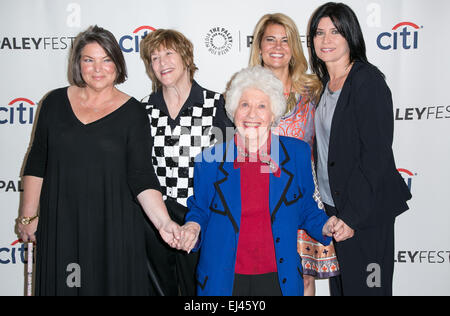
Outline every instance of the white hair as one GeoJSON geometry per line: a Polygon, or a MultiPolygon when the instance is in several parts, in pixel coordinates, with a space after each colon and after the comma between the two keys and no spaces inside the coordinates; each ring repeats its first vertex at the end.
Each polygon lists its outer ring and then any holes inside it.
{"type": "Polygon", "coordinates": [[[233,76],[230,83],[225,96],[226,102],[225,107],[227,114],[232,121],[234,121],[234,116],[239,104],[239,101],[245,90],[253,88],[260,90],[270,98],[272,112],[274,116],[274,126],[278,125],[281,118],[285,113],[287,105],[284,95],[284,88],[282,82],[274,75],[272,71],[261,66],[255,66],[246,68],[240,71],[233,76]]]}

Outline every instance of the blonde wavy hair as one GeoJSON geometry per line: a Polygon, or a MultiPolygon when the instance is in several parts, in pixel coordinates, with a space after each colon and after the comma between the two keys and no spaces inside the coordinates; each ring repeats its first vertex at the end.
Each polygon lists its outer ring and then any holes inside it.
{"type": "MultiPolygon", "coordinates": [[[[277,24],[282,26],[285,28],[289,46],[292,54],[291,60],[289,64],[289,72],[292,82],[292,88],[295,92],[300,94],[304,97],[316,104],[319,101],[322,90],[322,84],[316,75],[312,74],[307,74],[308,66],[303,50],[298,29],[294,21],[289,17],[281,13],[277,13],[273,14],[266,14],[260,19],[255,28],[253,35],[253,41],[250,56],[249,66],[264,65],[263,61],[260,54],[261,50],[261,43],[265,32],[268,26],[272,24],[277,24]]],[[[291,111],[296,104],[288,103],[287,113],[291,111]]]]}
{"type": "Polygon", "coordinates": [[[153,70],[152,65],[151,55],[162,46],[166,48],[175,50],[181,57],[189,73],[191,83],[194,79],[194,74],[198,69],[194,62],[193,50],[194,51],[192,42],[187,39],[183,34],[175,30],[169,29],[158,29],[148,34],[140,43],[140,55],[146,67],[147,72],[152,82],[152,89],[154,93],[163,86],[157,78],[153,70]]]}

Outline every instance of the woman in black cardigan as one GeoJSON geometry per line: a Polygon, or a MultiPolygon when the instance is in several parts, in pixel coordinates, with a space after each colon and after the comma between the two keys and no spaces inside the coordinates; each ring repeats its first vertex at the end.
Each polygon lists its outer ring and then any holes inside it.
{"type": "Polygon", "coordinates": [[[337,242],[335,246],[341,270],[341,276],[330,279],[331,295],[392,295],[392,282],[394,266],[394,227],[395,217],[408,209],[406,202],[412,196],[396,168],[392,149],[393,131],[393,107],[391,93],[382,73],[367,61],[365,45],[360,26],[355,14],[349,7],[341,3],[330,3],[323,5],[316,10],[311,19],[309,28],[312,70],[321,78],[324,85],[324,91],[317,109],[315,118],[316,138],[315,155],[320,192],[329,215],[336,215],[342,220],[333,237],[337,242]]]}

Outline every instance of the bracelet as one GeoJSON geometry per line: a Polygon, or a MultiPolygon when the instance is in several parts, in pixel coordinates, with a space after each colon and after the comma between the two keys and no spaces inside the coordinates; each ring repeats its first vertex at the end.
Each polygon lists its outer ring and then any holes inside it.
{"type": "Polygon", "coordinates": [[[23,225],[29,225],[34,219],[38,218],[38,215],[34,215],[36,216],[28,217],[19,217],[18,219],[19,223],[21,223],[23,225]]]}

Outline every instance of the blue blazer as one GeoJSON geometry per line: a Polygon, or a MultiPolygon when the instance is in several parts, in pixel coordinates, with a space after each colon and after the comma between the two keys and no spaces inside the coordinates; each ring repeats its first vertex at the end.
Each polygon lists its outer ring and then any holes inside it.
{"type": "MultiPolygon", "coordinates": [[[[237,156],[237,149],[233,139],[226,143],[217,145],[206,150],[196,158],[194,174],[194,194],[187,201],[189,211],[186,216],[186,222],[190,221],[197,222],[201,227],[199,242],[194,250],[201,249],[197,272],[198,296],[232,296],[236,256],[238,244],[241,213],[240,169],[234,169],[234,161],[237,156]]],[[[328,218],[324,211],[320,210],[313,198],[314,188],[311,165],[311,153],[309,145],[302,141],[292,138],[272,135],[271,157],[281,169],[280,178],[270,174],[269,202],[279,281],[283,295],[288,296],[303,295],[303,284],[301,259],[297,252],[297,232],[299,228],[305,229],[313,238],[326,245],[330,244],[331,238],[322,236],[322,229],[328,218]]]]}

